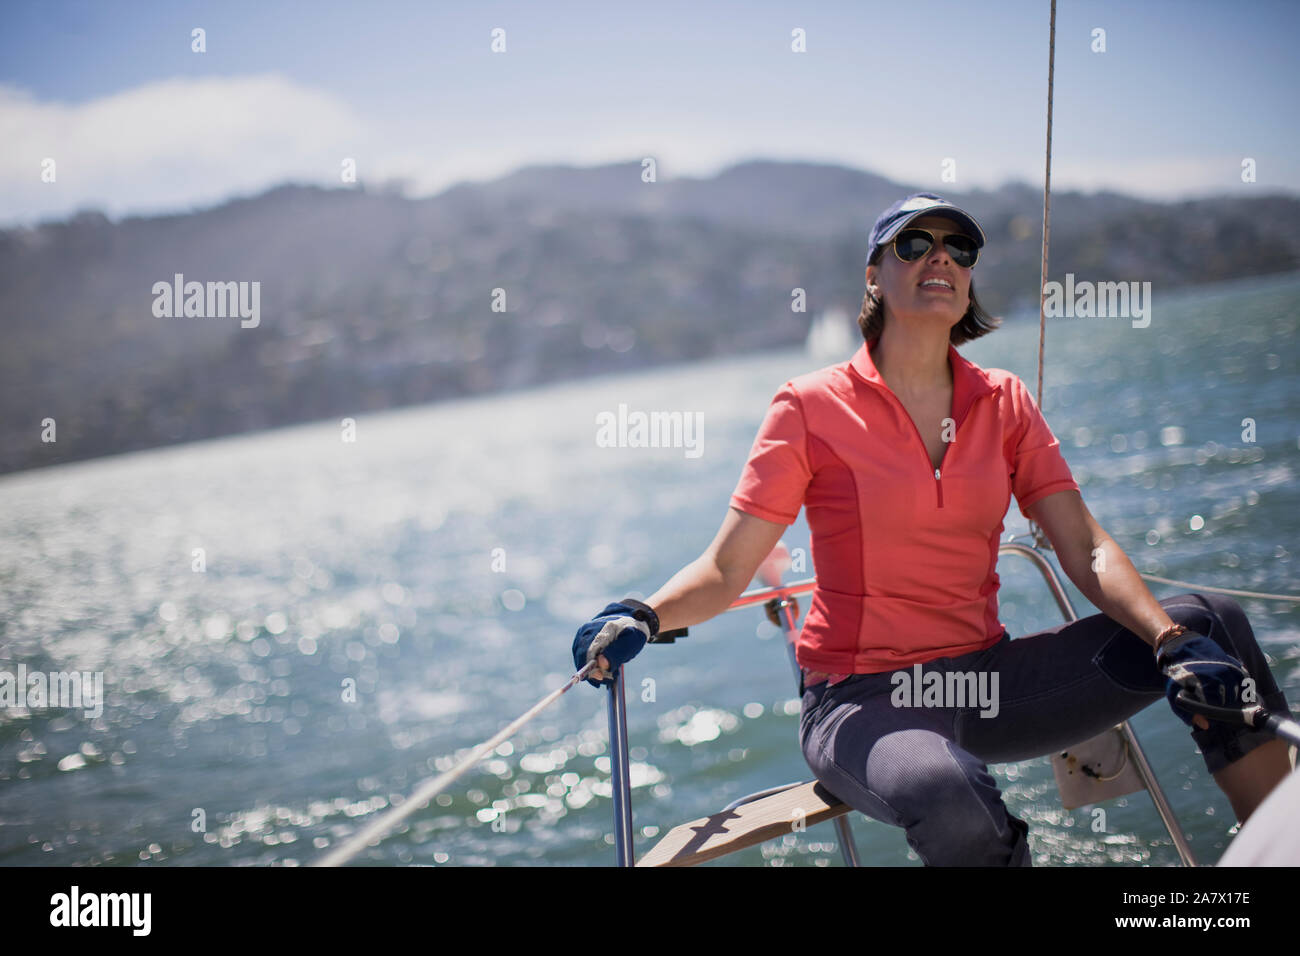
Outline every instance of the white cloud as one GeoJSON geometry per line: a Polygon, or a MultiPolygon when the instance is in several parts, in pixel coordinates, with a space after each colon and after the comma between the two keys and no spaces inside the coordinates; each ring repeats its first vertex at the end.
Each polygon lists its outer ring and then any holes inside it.
{"type": "MultiPolygon", "coordinates": [[[[114,215],[174,211],[216,204],[233,195],[255,194],[287,180],[338,186],[342,158],[355,157],[359,180],[370,185],[397,178],[410,183],[412,195],[430,195],[460,180],[487,181],[534,162],[583,166],[657,158],[660,179],[711,175],[731,164],[756,157],[837,163],[942,191],[939,159],[955,152],[959,160],[958,189],[993,188],[1010,178],[1041,184],[1041,144],[1029,138],[968,141],[957,135],[955,145],[893,136],[885,147],[872,129],[842,127],[841,110],[807,116],[777,129],[769,116],[720,122],[709,112],[649,108],[632,115],[622,108],[581,105],[507,116],[462,99],[436,101],[416,110],[388,108],[365,116],[339,96],[274,75],[162,80],[77,105],[37,100],[21,88],[0,86],[0,225],[63,217],[88,206],[114,215]],[[57,183],[41,182],[41,162],[48,157],[57,162],[57,183]]],[[[1052,165],[1055,190],[1108,188],[1157,199],[1239,191],[1239,156],[1199,154],[1137,159],[1124,149],[1097,149],[1081,160],[1064,140],[1052,165]]],[[[1261,163],[1261,181],[1250,192],[1294,187],[1293,163],[1261,163]]]]}
{"type": "Polygon", "coordinates": [[[0,152],[0,180],[6,184],[0,199],[0,220],[9,223],[61,216],[90,205],[114,215],[209,204],[233,194],[256,192],[284,179],[340,184],[340,161],[370,147],[366,125],[345,102],[275,75],[238,77],[163,80],[77,105],[38,101],[22,89],[0,85],[0,139],[8,148],[0,152]],[[56,160],[56,182],[41,182],[42,160],[56,160]]]}

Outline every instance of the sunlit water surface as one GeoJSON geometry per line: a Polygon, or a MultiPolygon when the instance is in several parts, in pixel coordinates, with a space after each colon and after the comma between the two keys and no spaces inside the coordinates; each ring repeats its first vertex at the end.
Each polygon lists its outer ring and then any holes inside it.
{"type": "MultiPolygon", "coordinates": [[[[785,379],[821,365],[794,349],[360,418],[353,444],[333,422],[47,469],[0,479],[0,669],[103,671],[107,701],[98,719],[77,711],[0,709],[0,860],[5,864],[306,864],[567,679],[574,629],[614,598],[652,592],[711,541],[771,395],[785,379]],[[702,413],[703,455],[676,448],[597,448],[596,414],[627,408],[702,413]]],[[[1144,572],[1220,586],[1300,593],[1292,555],[1297,547],[1300,400],[1296,386],[1300,276],[1231,284],[1157,301],[1149,329],[1121,319],[1056,320],[1048,331],[1044,408],[1094,514],[1144,572]],[[1242,441],[1247,417],[1257,440],[1242,441]]],[[[811,776],[797,745],[798,704],[780,634],[757,610],[720,616],[675,645],[651,646],[626,670],[637,854],[669,829],[753,791],[811,776]]],[[[582,684],[362,859],[377,863],[443,865],[610,865],[614,858],[604,693],[582,684]]],[[[1047,757],[993,768],[1011,811],[1030,822],[1035,865],[1177,865],[1177,856],[1147,796],[1139,793],[1106,805],[1106,832],[1093,833],[1090,812],[1061,810],[1047,757]]],[[[1228,844],[1234,818],[1181,725],[1161,702],[1132,721],[1201,862],[1214,862],[1228,844]]],[[[1291,700],[1297,697],[1300,622],[1295,603],[1242,600],[1291,700]]],[[[1036,571],[1013,558],[1002,561],[1001,617],[1015,637],[1060,621],[1036,571]]],[[[726,858],[722,865],[841,865],[833,827],[826,823],[726,858]]],[[[1037,321],[1010,324],[961,350],[976,364],[1012,370],[1035,387],[1037,321]]],[[[901,831],[855,814],[852,825],[865,865],[919,865],[901,831]]],[[[791,547],[808,546],[803,516],[785,538],[791,547]]],[[[1013,502],[1007,532],[1026,530],[1013,502]]],[[[1080,614],[1096,611],[1071,587],[1080,614]]]]}

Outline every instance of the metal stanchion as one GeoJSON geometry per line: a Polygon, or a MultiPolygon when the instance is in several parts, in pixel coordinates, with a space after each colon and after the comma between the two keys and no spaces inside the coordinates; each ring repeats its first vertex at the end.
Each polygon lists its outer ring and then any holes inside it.
{"type": "Polygon", "coordinates": [[[609,733],[611,749],[611,781],[614,809],[614,831],[618,867],[634,867],[629,759],[627,731],[623,664],[617,670],[607,698],[609,733]]]}

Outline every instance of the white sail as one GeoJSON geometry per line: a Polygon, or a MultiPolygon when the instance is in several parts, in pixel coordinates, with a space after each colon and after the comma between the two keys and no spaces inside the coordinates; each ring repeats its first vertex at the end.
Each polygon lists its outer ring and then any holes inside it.
{"type": "Polygon", "coordinates": [[[861,335],[856,323],[844,309],[836,307],[823,311],[814,317],[806,341],[806,350],[811,357],[829,364],[849,359],[861,343],[861,335]]]}

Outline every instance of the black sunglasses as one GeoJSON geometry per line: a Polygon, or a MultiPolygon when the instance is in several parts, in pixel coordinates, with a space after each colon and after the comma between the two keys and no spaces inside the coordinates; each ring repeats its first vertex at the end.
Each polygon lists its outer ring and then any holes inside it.
{"type": "MultiPolygon", "coordinates": [[[[935,242],[935,236],[923,228],[908,228],[901,231],[891,244],[898,259],[906,263],[914,262],[929,253],[935,242]]],[[[957,266],[968,269],[974,266],[979,256],[979,248],[974,239],[961,233],[955,233],[944,236],[943,245],[957,266]]]]}

